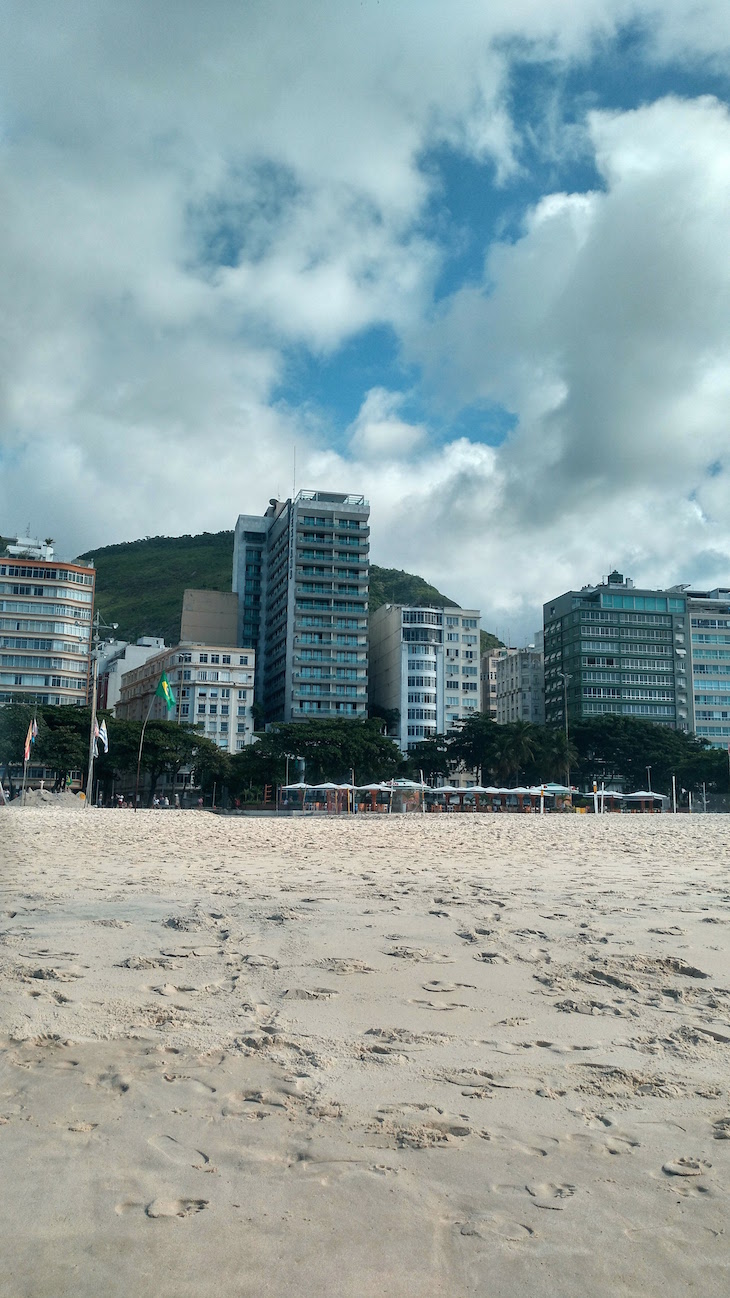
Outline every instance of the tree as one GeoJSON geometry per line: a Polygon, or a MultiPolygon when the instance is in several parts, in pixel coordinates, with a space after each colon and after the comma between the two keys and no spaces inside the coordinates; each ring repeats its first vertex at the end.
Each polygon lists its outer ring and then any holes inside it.
{"type": "Polygon", "coordinates": [[[13,797],[15,793],[13,782],[13,767],[22,766],[25,740],[29,726],[34,714],[34,706],[18,703],[11,703],[0,707],[0,767],[4,768],[7,782],[13,797]]]}
{"type": "Polygon", "coordinates": [[[482,784],[488,775],[496,774],[497,758],[503,728],[484,713],[474,713],[454,730],[449,737],[450,750],[454,760],[463,764],[466,768],[478,770],[482,784]]]}
{"type": "Polygon", "coordinates": [[[417,779],[421,771],[425,780],[436,777],[446,777],[455,764],[452,752],[452,744],[448,737],[443,735],[437,735],[412,746],[408,751],[404,765],[409,776],[417,779]]]}
{"type": "Polygon", "coordinates": [[[305,778],[310,784],[323,781],[346,782],[354,770],[357,782],[364,783],[391,778],[397,773],[402,760],[400,752],[394,742],[381,733],[382,723],[379,718],[364,719],[343,719],[311,720],[294,723],[277,723],[261,737],[258,746],[261,752],[274,758],[285,759],[286,755],[297,754],[305,759],[305,778]]]}

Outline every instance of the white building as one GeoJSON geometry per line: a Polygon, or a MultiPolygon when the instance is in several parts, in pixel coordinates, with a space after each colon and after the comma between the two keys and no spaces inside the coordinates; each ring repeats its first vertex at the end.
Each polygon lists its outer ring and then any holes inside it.
{"type": "Polygon", "coordinates": [[[253,703],[255,652],[251,649],[235,649],[229,646],[196,645],[184,643],[159,653],[138,667],[124,674],[115,714],[121,719],[144,720],[152,703],[151,718],[195,726],[208,738],[230,753],[238,752],[253,741],[253,703]],[[155,695],[162,672],[166,672],[176,698],[177,708],[169,713],[163,700],[155,695]]]}
{"type": "Polygon", "coordinates": [[[82,561],[66,562],[55,560],[50,542],[43,543],[27,538],[19,538],[0,555],[0,704],[12,702],[14,698],[32,699],[43,705],[82,705],[86,703],[89,678],[92,616],[95,576],[94,565],[82,561]]]}
{"type": "Polygon", "coordinates": [[[122,676],[155,656],[165,649],[164,639],[157,637],[140,637],[134,645],[129,642],[117,640],[109,640],[100,645],[98,660],[98,686],[97,697],[99,709],[107,709],[114,712],[121,693],[122,676]]]}
{"type": "Polygon", "coordinates": [[[451,730],[458,721],[480,710],[479,645],[479,611],[451,607],[409,606],[386,604],[370,615],[369,650],[370,707],[399,713],[399,722],[390,728],[403,752],[424,739],[451,730]]]}
{"type": "Polygon", "coordinates": [[[730,589],[722,588],[701,592],[682,588],[686,596],[689,627],[691,698],[693,707],[693,724],[695,733],[715,747],[730,749],[730,589]]]}

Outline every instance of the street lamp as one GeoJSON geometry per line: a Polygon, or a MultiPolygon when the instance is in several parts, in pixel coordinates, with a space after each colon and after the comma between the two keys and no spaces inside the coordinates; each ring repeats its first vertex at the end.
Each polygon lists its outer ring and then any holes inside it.
{"type": "Polygon", "coordinates": [[[650,764],[646,766],[647,780],[647,790],[652,793],[651,776],[651,772],[652,768],[650,764]]]}
{"type": "Polygon", "coordinates": [[[558,675],[563,680],[564,731],[565,731],[566,752],[565,756],[566,764],[566,786],[570,789],[570,777],[569,754],[569,727],[568,714],[567,691],[568,682],[572,679],[572,676],[559,670],[558,675]]]}

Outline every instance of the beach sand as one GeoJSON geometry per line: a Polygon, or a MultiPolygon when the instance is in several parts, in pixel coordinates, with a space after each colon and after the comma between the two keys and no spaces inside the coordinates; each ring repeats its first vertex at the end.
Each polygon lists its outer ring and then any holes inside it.
{"type": "Polygon", "coordinates": [[[726,817],[363,816],[341,821],[226,819],[198,813],[42,809],[0,809],[0,1167],[0,1294],[18,1298],[256,1298],[297,1294],[326,1298],[565,1298],[717,1296],[730,1293],[730,882],[726,817]]]}

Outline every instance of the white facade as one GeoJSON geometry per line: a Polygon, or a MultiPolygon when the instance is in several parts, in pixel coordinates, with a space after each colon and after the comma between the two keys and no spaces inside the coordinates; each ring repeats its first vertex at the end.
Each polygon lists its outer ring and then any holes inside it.
{"type": "Polygon", "coordinates": [[[481,711],[493,721],[497,721],[497,670],[499,661],[506,656],[517,653],[516,649],[500,646],[494,648],[481,656],[480,665],[481,693],[481,711]]]}
{"type": "Polygon", "coordinates": [[[452,729],[456,723],[480,710],[479,643],[479,610],[389,604],[382,607],[370,616],[370,706],[399,713],[396,740],[404,753],[423,740],[452,729]]]}
{"type": "Polygon", "coordinates": [[[252,649],[234,649],[229,646],[193,645],[186,643],[158,654],[137,668],[124,674],[116,715],[122,719],[143,720],[152,701],[151,717],[193,726],[231,755],[253,742],[253,704],[255,653],[252,649]],[[163,670],[166,674],[176,696],[177,708],[169,713],[162,699],[154,696],[163,670]]]}
{"type": "Polygon", "coordinates": [[[86,703],[89,678],[92,615],[95,575],[93,565],[79,561],[67,563],[55,560],[50,546],[21,537],[0,556],[0,704],[12,702],[15,697],[33,697],[38,704],[79,706],[86,703]]]}
{"type": "Polygon", "coordinates": [[[730,588],[718,588],[705,592],[686,591],[689,628],[691,693],[693,709],[693,724],[695,733],[715,747],[730,748],[730,588]]]}
{"type": "Polygon", "coordinates": [[[114,712],[121,693],[121,684],[123,675],[144,663],[165,649],[164,639],[156,637],[140,637],[134,645],[129,642],[112,640],[105,642],[100,646],[98,662],[98,705],[100,709],[107,709],[114,712]]]}

